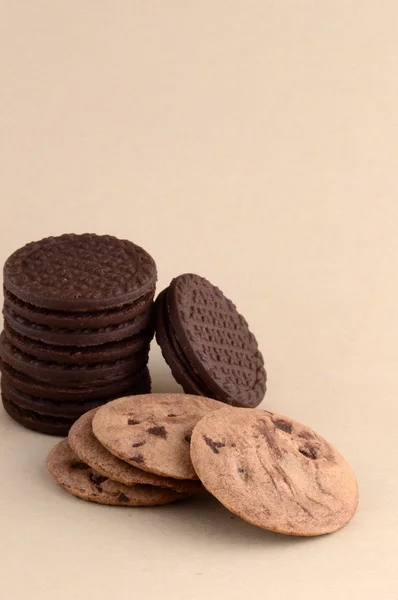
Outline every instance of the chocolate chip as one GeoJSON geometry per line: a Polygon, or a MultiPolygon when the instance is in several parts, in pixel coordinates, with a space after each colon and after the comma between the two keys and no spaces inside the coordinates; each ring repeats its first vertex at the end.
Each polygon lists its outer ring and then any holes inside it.
{"type": "Polygon", "coordinates": [[[139,454],[134,456],[129,460],[131,460],[137,463],[142,463],[144,462],[144,458],[142,454],[139,454]]]}
{"type": "Polygon", "coordinates": [[[292,430],[292,423],[289,422],[283,419],[278,419],[273,421],[274,424],[277,428],[282,430],[286,432],[287,433],[291,434],[292,430]]]}
{"type": "Polygon", "coordinates": [[[192,432],[191,432],[187,434],[184,438],[187,443],[191,443],[192,432]]]}
{"type": "Polygon", "coordinates": [[[247,481],[248,477],[248,474],[246,470],[243,466],[239,466],[238,468],[238,472],[241,477],[244,480],[242,481],[247,481]]]}
{"type": "MultiPolygon", "coordinates": [[[[94,472],[91,472],[90,475],[90,480],[95,486],[99,486],[109,478],[94,472]]],[[[100,488],[99,491],[102,491],[100,488]]]]}
{"type": "Polygon", "coordinates": [[[205,442],[212,450],[216,455],[217,453],[218,455],[219,451],[218,449],[224,447],[225,445],[224,443],[220,442],[216,442],[206,436],[203,436],[205,442]]]}
{"type": "Polygon", "coordinates": [[[129,497],[125,494],[122,492],[120,492],[117,497],[118,501],[123,502],[127,502],[129,501],[129,497]]]}
{"type": "Polygon", "coordinates": [[[137,420],[132,418],[129,418],[128,421],[128,425],[137,425],[141,422],[137,420]]]}
{"type": "Polygon", "coordinates": [[[76,462],[72,462],[71,467],[75,469],[82,470],[86,470],[90,468],[88,465],[80,461],[74,461],[76,462]]]}
{"type": "Polygon", "coordinates": [[[140,441],[142,442],[137,442],[132,444],[133,449],[134,448],[143,446],[145,443],[145,441],[140,441]]]}
{"type": "Polygon", "coordinates": [[[172,413],[171,413],[166,416],[172,418],[174,417],[177,417],[177,415],[172,413]]]}
{"type": "Polygon", "coordinates": [[[148,429],[147,430],[148,433],[152,435],[166,439],[167,435],[167,434],[166,430],[164,426],[155,426],[148,429]]]}
{"type": "Polygon", "coordinates": [[[299,452],[308,458],[313,459],[317,459],[319,455],[319,451],[317,448],[310,446],[306,447],[299,448],[299,452]]]}

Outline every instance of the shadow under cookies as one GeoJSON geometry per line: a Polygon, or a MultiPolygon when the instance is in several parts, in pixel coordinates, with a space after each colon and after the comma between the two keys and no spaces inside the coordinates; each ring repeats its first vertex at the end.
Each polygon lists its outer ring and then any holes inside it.
{"type": "Polygon", "coordinates": [[[275,546],[284,547],[299,544],[311,543],[320,538],[300,537],[281,535],[252,525],[233,514],[208,493],[204,493],[197,497],[163,507],[161,511],[152,514],[158,525],[170,540],[175,536],[180,542],[182,538],[195,539],[195,544],[218,545],[225,549],[232,546],[249,548],[254,546],[259,547],[275,546]]]}

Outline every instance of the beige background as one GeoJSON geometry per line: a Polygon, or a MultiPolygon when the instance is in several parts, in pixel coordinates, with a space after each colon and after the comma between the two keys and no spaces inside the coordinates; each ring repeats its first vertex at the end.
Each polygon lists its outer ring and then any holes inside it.
{"type": "MultiPolygon", "coordinates": [[[[397,407],[398,330],[397,326],[398,194],[398,2],[385,0],[140,1],[122,0],[4,1],[0,2],[0,67],[1,87],[0,142],[1,262],[21,244],[53,233],[90,231],[127,237],[146,247],[158,261],[160,290],[175,275],[191,270],[208,277],[234,299],[260,340],[269,373],[269,390],[263,405],[307,423],[336,445],[346,456],[358,476],[361,494],[360,512],[349,526],[335,535],[309,540],[291,539],[264,532],[234,518],[216,503],[202,502],[154,510],[109,509],[80,502],[57,488],[45,473],[44,460],[55,439],[25,431],[0,413],[1,475],[0,514],[0,596],[6,600],[129,599],[235,600],[263,598],[398,600],[396,558],[398,550],[397,407]]],[[[155,390],[178,390],[154,343],[150,360],[155,390]]]]}

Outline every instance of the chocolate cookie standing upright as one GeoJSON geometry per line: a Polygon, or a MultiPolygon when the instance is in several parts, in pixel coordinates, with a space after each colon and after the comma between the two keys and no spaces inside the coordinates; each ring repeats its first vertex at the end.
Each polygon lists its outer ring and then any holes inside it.
{"type": "Polygon", "coordinates": [[[166,361],[169,365],[175,378],[187,393],[210,396],[233,406],[254,407],[260,403],[266,391],[266,373],[263,359],[256,340],[243,316],[239,314],[235,306],[218,288],[202,277],[192,274],[185,274],[174,279],[169,286],[158,297],[155,304],[156,316],[156,337],[166,361]]]}
{"type": "Polygon", "coordinates": [[[59,237],[52,237],[28,244],[10,256],[4,267],[4,309],[5,329],[0,342],[0,367],[5,383],[2,387],[3,402],[7,411],[18,421],[33,429],[49,433],[53,422],[55,432],[66,434],[71,424],[93,401],[104,402],[125,392],[132,394],[150,391],[150,380],[147,368],[149,346],[153,333],[153,300],[157,275],[155,262],[146,251],[131,242],[110,236],[65,234],[59,237]]]}

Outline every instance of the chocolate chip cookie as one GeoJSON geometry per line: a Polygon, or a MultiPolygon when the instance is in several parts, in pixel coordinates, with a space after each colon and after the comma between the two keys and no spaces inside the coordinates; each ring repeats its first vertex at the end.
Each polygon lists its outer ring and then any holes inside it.
{"type": "Polygon", "coordinates": [[[358,489],[356,479],[350,467],[340,453],[324,439],[309,428],[291,419],[266,411],[236,408],[215,411],[205,416],[196,426],[193,432],[191,444],[191,457],[194,468],[205,487],[232,512],[254,525],[280,533],[299,536],[314,536],[333,532],[344,526],[354,515],[358,502],[358,489]]]}
{"type": "Polygon", "coordinates": [[[201,491],[203,489],[201,485],[198,481],[188,480],[179,480],[160,476],[142,470],[123,461],[112,454],[100,443],[94,435],[92,429],[92,423],[96,409],[86,413],[77,420],[70,430],[68,436],[69,444],[73,452],[84,462],[101,474],[113,480],[129,486],[139,484],[148,484],[163,487],[169,487],[181,493],[193,493],[201,491]]]}
{"type": "Polygon", "coordinates": [[[99,409],[94,416],[92,425],[94,435],[110,452],[124,461],[143,470],[167,477],[178,479],[197,479],[190,457],[189,448],[193,428],[200,419],[209,412],[219,409],[223,406],[220,402],[207,398],[182,394],[151,394],[123,398],[110,402],[99,409]]]}
{"type": "Polygon", "coordinates": [[[47,460],[47,468],[50,474],[59,485],[75,496],[85,500],[102,504],[122,506],[150,506],[161,505],[186,498],[187,494],[181,494],[169,488],[163,488],[146,485],[127,486],[111,480],[93,470],[74,455],[70,448],[67,440],[63,440],[52,449],[47,460]]]}

